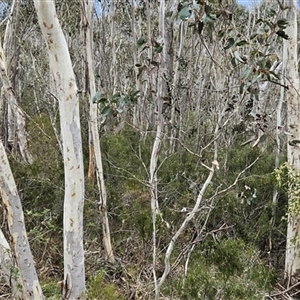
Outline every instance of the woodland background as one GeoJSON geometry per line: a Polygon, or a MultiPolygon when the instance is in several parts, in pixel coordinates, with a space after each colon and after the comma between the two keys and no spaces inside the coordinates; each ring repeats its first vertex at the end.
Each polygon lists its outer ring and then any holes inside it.
{"type": "MultiPolygon", "coordinates": [[[[88,86],[83,49],[82,13],[80,1],[56,1],[57,12],[68,46],[78,87],[85,174],[84,243],[86,266],[87,292],[89,299],[154,299],[153,272],[153,213],[150,200],[154,193],[159,204],[155,232],[155,271],[158,278],[163,275],[165,254],[172,238],[192,210],[209,174],[212,162],[216,169],[194,215],[176,241],[170,260],[170,271],[160,290],[161,299],[282,299],[296,290],[285,291],[283,282],[287,219],[287,194],[284,186],[279,187],[273,171],[285,162],[287,145],[286,106],[283,96],[285,85],[281,58],[286,25],[285,12],[279,1],[265,1],[249,10],[232,0],[217,1],[211,0],[167,4],[166,18],[168,41],[159,36],[159,3],[155,1],[97,1],[97,11],[93,15],[93,54],[96,88],[96,94],[92,96],[99,113],[98,125],[102,155],[104,180],[107,193],[107,207],[98,206],[99,191],[90,161],[89,133],[89,104],[86,94],[88,86]],[[107,210],[114,258],[109,260],[103,245],[101,209],[107,210]],[[168,72],[159,74],[160,56],[164,47],[168,47],[168,72]],[[163,77],[164,92],[160,106],[156,102],[159,80],[163,77]],[[152,171],[153,149],[157,150],[157,166],[152,171]],[[157,146],[157,119],[161,120],[161,132],[157,146]]],[[[52,91],[53,82],[48,64],[48,56],[32,1],[19,1],[10,16],[10,1],[3,2],[0,30],[3,37],[9,19],[12,30],[5,40],[7,74],[21,110],[25,116],[29,158],[25,159],[19,152],[14,123],[10,121],[10,112],[2,98],[0,107],[1,135],[22,202],[29,241],[45,299],[60,299],[60,287],[57,283],[63,279],[63,220],[64,174],[60,133],[58,101],[52,91]]],[[[11,299],[10,289],[3,276],[0,298],[11,299]]],[[[9,241],[4,213],[1,217],[2,230],[9,241]]]]}

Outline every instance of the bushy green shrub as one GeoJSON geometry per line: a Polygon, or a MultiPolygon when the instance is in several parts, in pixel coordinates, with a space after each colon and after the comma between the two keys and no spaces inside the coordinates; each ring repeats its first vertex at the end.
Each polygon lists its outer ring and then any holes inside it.
{"type": "Polygon", "coordinates": [[[88,283],[88,296],[90,300],[125,300],[125,297],[119,292],[114,284],[110,283],[105,280],[105,273],[103,270],[99,270],[92,278],[91,277],[88,283]]]}
{"type": "Polygon", "coordinates": [[[205,250],[198,250],[193,253],[189,264],[187,276],[176,280],[174,285],[180,299],[206,299],[210,300],[219,299],[254,300],[262,299],[262,297],[271,287],[274,283],[276,278],[274,274],[274,270],[268,268],[259,258],[258,252],[254,247],[246,245],[242,240],[228,239],[220,242],[205,250]]]}
{"type": "Polygon", "coordinates": [[[57,300],[61,299],[61,292],[59,282],[54,279],[46,279],[42,280],[41,284],[44,296],[47,298],[45,299],[53,300],[57,300]]]}

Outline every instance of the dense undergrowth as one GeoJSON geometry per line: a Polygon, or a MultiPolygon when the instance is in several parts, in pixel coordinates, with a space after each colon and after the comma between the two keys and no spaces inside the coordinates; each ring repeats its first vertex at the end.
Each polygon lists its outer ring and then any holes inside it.
{"type": "MultiPolygon", "coordinates": [[[[189,225],[177,242],[171,259],[172,270],[161,292],[167,299],[260,299],[271,290],[282,271],[283,265],[285,222],[281,220],[285,213],[286,197],[281,193],[276,210],[272,205],[272,198],[275,187],[274,172],[274,156],[272,150],[265,151],[249,146],[242,147],[238,136],[229,148],[219,148],[219,158],[220,168],[213,179],[198,214],[189,225]],[[258,157],[258,161],[242,175],[235,185],[226,190],[235,180],[238,174],[258,157]]],[[[108,199],[108,207],[113,246],[117,260],[115,264],[106,263],[102,240],[102,234],[97,204],[98,192],[94,182],[86,181],[85,230],[86,270],[89,299],[149,299],[153,298],[152,255],[152,223],[147,173],[150,159],[153,137],[151,133],[143,136],[130,127],[115,135],[103,135],[101,139],[108,199]]],[[[46,299],[60,299],[60,288],[58,283],[63,277],[62,228],[62,212],[64,192],[62,159],[48,118],[43,115],[30,124],[31,148],[36,160],[32,165],[21,164],[11,157],[13,171],[23,203],[29,238],[46,299]]],[[[192,207],[208,172],[200,163],[204,161],[208,164],[212,157],[211,153],[206,153],[204,158],[192,154],[179,146],[174,154],[168,154],[168,144],[162,146],[161,153],[165,153],[161,159],[158,173],[159,200],[162,216],[158,221],[158,255],[157,276],[161,275],[164,267],[164,254],[174,232],[178,229],[186,214],[192,207]]],[[[86,166],[88,159],[86,154],[86,166]]]]}

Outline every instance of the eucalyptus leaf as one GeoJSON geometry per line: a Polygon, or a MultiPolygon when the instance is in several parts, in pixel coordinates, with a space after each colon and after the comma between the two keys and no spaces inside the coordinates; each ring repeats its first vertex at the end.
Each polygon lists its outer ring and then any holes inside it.
{"type": "Polygon", "coordinates": [[[242,94],[243,94],[244,89],[245,85],[243,82],[240,86],[239,91],[240,96],[242,94]]]}
{"type": "Polygon", "coordinates": [[[139,38],[137,42],[137,48],[140,49],[143,45],[144,43],[145,45],[146,41],[145,36],[144,38],[143,36],[139,38]]]}
{"type": "Polygon", "coordinates": [[[236,41],[232,38],[229,38],[227,44],[224,48],[226,50],[233,46],[235,42],[236,41]]]}
{"type": "Polygon", "coordinates": [[[237,41],[236,46],[242,46],[247,44],[249,43],[245,40],[242,40],[238,42],[237,41]]]}
{"type": "Polygon", "coordinates": [[[295,145],[300,143],[300,140],[293,140],[289,143],[291,143],[295,145]]]}
{"type": "Polygon", "coordinates": [[[223,38],[226,32],[225,30],[220,30],[218,33],[218,37],[221,38],[223,38]]]}
{"type": "Polygon", "coordinates": [[[156,46],[154,51],[158,53],[161,53],[163,49],[164,48],[160,45],[156,46]]]}
{"type": "Polygon", "coordinates": [[[232,57],[231,60],[231,64],[233,65],[234,69],[237,65],[235,57],[232,57]]]}
{"type": "Polygon", "coordinates": [[[189,18],[190,17],[192,12],[191,12],[190,8],[186,6],[187,7],[183,7],[180,11],[179,13],[179,17],[181,20],[185,20],[189,18]]]}
{"type": "Polygon", "coordinates": [[[282,29],[284,29],[288,26],[289,22],[287,19],[281,19],[277,21],[278,28],[279,27],[282,29]]]}
{"type": "Polygon", "coordinates": [[[272,61],[268,59],[266,62],[266,68],[269,69],[270,69],[272,65],[272,61]]]}
{"type": "Polygon", "coordinates": [[[286,34],[284,30],[281,29],[277,31],[276,34],[284,39],[288,40],[289,36],[286,34]]]}
{"type": "Polygon", "coordinates": [[[105,117],[108,116],[111,112],[111,108],[108,104],[108,106],[106,106],[102,109],[101,114],[104,118],[105,117]]]}
{"type": "Polygon", "coordinates": [[[259,89],[257,88],[256,87],[253,91],[254,96],[257,102],[258,100],[259,102],[259,89]]]}
{"type": "Polygon", "coordinates": [[[252,68],[248,68],[243,72],[242,77],[245,79],[247,79],[251,73],[252,72],[252,68]]]}
{"type": "Polygon", "coordinates": [[[92,100],[93,103],[98,103],[101,98],[101,94],[102,95],[100,91],[97,91],[92,100]]]}

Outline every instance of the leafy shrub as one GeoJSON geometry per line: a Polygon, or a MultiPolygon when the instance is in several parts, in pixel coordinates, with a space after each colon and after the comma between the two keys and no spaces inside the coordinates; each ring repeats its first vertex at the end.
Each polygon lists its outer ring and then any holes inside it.
{"type": "Polygon", "coordinates": [[[273,271],[263,264],[259,258],[257,250],[254,247],[248,246],[241,240],[228,239],[222,241],[218,244],[214,244],[211,248],[193,253],[186,278],[183,277],[179,280],[175,280],[175,288],[180,299],[206,299],[210,300],[219,299],[254,300],[262,299],[262,297],[271,287],[274,283],[276,278],[273,271]]]}
{"type": "Polygon", "coordinates": [[[121,295],[114,284],[106,282],[105,277],[105,272],[101,270],[96,273],[96,275],[91,278],[90,279],[88,285],[88,295],[89,299],[94,300],[125,300],[125,297],[121,295]]]}

